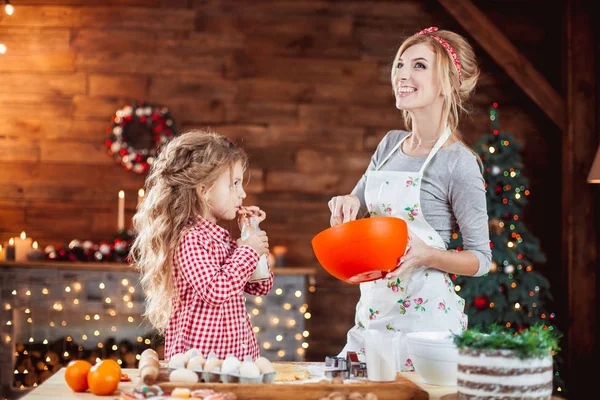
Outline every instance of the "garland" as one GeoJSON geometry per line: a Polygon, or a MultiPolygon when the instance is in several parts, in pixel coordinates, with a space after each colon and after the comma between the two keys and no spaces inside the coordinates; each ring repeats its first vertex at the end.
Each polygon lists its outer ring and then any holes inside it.
{"type": "Polygon", "coordinates": [[[546,327],[542,324],[534,325],[519,333],[513,333],[493,324],[490,328],[488,333],[484,333],[477,328],[468,329],[461,334],[454,334],[454,342],[458,348],[471,348],[487,350],[513,350],[518,354],[521,359],[532,358],[541,358],[547,355],[550,350],[553,354],[560,350],[558,343],[561,335],[555,332],[550,328],[546,327]]]}
{"type": "Polygon", "coordinates": [[[126,105],[115,113],[112,118],[112,124],[107,130],[107,138],[105,142],[108,152],[115,160],[126,168],[140,174],[146,172],[149,168],[157,154],[160,147],[170,141],[176,134],[175,124],[167,108],[144,102],[136,103],[130,105],[126,105]]]}

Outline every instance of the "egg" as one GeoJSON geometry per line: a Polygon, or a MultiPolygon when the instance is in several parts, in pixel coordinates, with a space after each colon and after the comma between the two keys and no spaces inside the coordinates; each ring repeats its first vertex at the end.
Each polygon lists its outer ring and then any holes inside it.
{"type": "Polygon", "coordinates": [[[221,366],[223,362],[224,361],[217,358],[212,358],[207,360],[204,366],[204,371],[205,371],[211,372],[217,369],[219,369],[219,371],[221,366]]]}
{"type": "Polygon", "coordinates": [[[257,364],[253,362],[251,356],[246,356],[239,369],[240,376],[247,378],[257,378],[261,376],[261,372],[257,364]]]}
{"type": "Polygon", "coordinates": [[[184,353],[188,363],[189,361],[189,360],[197,356],[202,355],[202,354],[199,349],[195,349],[194,347],[194,349],[190,349],[184,353]]]}
{"type": "Polygon", "coordinates": [[[187,362],[185,354],[181,353],[179,353],[173,356],[169,361],[169,367],[172,368],[185,368],[187,362]]]}
{"type": "Polygon", "coordinates": [[[193,357],[188,361],[187,366],[188,369],[198,369],[202,370],[203,369],[206,362],[206,361],[202,355],[201,354],[194,357],[193,357]]]}
{"type": "Polygon", "coordinates": [[[272,364],[267,358],[263,357],[259,357],[255,362],[258,367],[263,374],[274,372],[274,369],[272,364]]]}
{"type": "Polygon", "coordinates": [[[193,371],[183,368],[179,368],[181,369],[176,369],[170,373],[169,378],[169,382],[186,383],[198,383],[198,375],[193,371]]]}
{"type": "Polygon", "coordinates": [[[223,362],[221,368],[222,373],[227,374],[238,374],[241,363],[239,359],[233,355],[229,354],[223,362]]]}

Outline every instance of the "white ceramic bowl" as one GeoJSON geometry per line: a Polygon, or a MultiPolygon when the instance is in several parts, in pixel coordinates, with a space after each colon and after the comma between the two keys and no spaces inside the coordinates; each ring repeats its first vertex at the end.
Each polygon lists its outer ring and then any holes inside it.
{"type": "Polygon", "coordinates": [[[452,334],[447,332],[413,332],[407,334],[407,344],[409,356],[413,363],[415,369],[426,383],[437,385],[450,386],[456,386],[457,382],[457,372],[458,350],[453,341],[452,334]]]}

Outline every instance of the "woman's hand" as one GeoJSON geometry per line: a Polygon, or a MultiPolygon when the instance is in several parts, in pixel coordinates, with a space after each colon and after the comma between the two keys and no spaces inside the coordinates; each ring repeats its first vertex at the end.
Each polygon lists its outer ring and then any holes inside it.
{"type": "Polygon", "coordinates": [[[241,216],[241,214],[245,214],[249,217],[254,216],[259,224],[266,219],[266,213],[258,207],[256,206],[247,206],[245,207],[240,207],[240,208],[238,212],[241,216]]]}
{"type": "Polygon", "coordinates": [[[330,225],[333,226],[355,220],[360,207],[360,200],[355,195],[346,195],[344,196],[336,196],[331,199],[328,204],[331,212],[330,225]]]}
{"type": "Polygon", "coordinates": [[[432,255],[436,250],[428,245],[409,229],[409,239],[406,252],[400,259],[397,268],[393,271],[387,274],[385,278],[390,278],[398,276],[403,271],[417,267],[423,266],[427,266],[430,262],[432,255]]]}

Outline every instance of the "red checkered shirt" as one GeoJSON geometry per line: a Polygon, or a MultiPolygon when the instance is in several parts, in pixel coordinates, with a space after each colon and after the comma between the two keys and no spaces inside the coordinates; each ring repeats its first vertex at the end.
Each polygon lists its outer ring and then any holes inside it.
{"type": "Polygon", "coordinates": [[[173,313],[169,321],[165,336],[165,359],[170,359],[173,355],[192,349],[199,349],[205,357],[213,350],[221,360],[231,353],[242,360],[247,355],[251,355],[253,359],[259,358],[259,349],[245,305],[244,292],[254,295],[267,295],[273,285],[273,275],[271,271],[270,279],[252,283],[248,282],[257,265],[259,257],[255,250],[248,246],[237,246],[225,228],[201,218],[183,237],[176,251],[173,270],[175,287],[180,301],[173,301],[173,313]]]}

